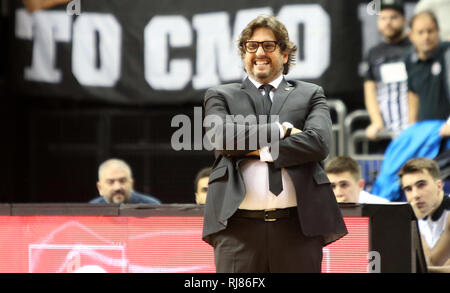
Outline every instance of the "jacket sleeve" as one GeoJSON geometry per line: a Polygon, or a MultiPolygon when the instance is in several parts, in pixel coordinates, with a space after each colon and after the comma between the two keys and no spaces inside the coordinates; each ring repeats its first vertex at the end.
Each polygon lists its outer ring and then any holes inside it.
{"type": "Polygon", "coordinates": [[[279,153],[274,162],[275,167],[280,168],[288,167],[316,161],[317,162],[324,160],[328,156],[332,138],[332,124],[329,110],[322,87],[318,87],[310,101],[310,109],[305,122],[302,132],[288,137],[279,141],[279,153]]]}
{"type": "MultiPolygon", "coordinates": [[[[205,113],[204,126],[206,130],[206,136],[211,144],[212,148],[227,156],[240,157],[251,151],[261,149],[262,147],[270,145],[271,141],[279,141],[280,132],[280,128],[275,122],[265,121],[267,123],[261,123],[255,115],[248,115],[244,117],[238,113],[231,113],[229,103],[233,101],[233,97],[223,91],[214,88],[208,90],[205,95],[204,105],[205,113]]],[[[263,114],[262,118],[266,118],[263,114]]]]}

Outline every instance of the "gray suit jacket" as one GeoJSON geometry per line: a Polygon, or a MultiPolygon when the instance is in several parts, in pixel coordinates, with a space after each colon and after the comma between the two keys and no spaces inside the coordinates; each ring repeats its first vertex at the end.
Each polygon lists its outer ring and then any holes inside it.
{"type": "MultiPolygon", "coordinates": [[[[323,236],[325,245],[347,234],[347,230],[329,181],[322,167],[322,161],[327,157],[331,143],[332,131],[331,120],[323,89],[316,85],[300,81],[287,81],[283,80],[275,92],[274,101],[271,110],[271,115],[279,115],[279,122],[288,121],[303,132],[279,140],[279,154],[273,165],[278,168],[285,168],[294,183],[297,198],[299,219],[303,233],[308,236],[323,236]]],[[[229,149],[216,151],[216,158],[210,178],[204,217],[203,239],[211,244],[211,235],[226,228],[227,220],[235,213],[245,196],[245,188],[240,168],[240,163],[247,158],[243,155],[252,149],[245,150],[229,149]]],[[[210,89],[206,92],[204,101],[205,115],[215,115],[223,118],[224,124],[220,126],[226,130],[226,125],[230,126],[234,122],[226,119],[226,115],[264,115],[263,103],[261,94],[247,78],[241,85],[237,83],[218,86],[210,89]]],[[[270,138],[270,133],[275,132],[279,136],[279,127],[274,123],[258,123],[256,127],[245,126],[243,133],[235,134],[232,138],[236,146],[240,138],[244,137],[248,144],[256,135],[267,134],[270,138]]],[[[219,148],[225,137],[224,133],[223,137],[217,136],[213,145],[219,148]]],[[[206,131],[217,131],[218,124],[213,124],[206,131]]],[[[255,149],[260,149],[265,143],[258,143],[255,149]]]]}

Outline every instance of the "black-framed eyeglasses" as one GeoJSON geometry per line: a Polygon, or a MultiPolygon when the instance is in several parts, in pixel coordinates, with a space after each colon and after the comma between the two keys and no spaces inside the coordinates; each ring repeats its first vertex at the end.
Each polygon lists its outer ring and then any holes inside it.
{"type": "Polygon", "coordinates": [[[274,52],[278,43],[275,41],[264,41],[260,42],[256,41],[245,41],[243,44],[243,45],[245,49],[248,53],[255,53],[258,49],[260,45],[261,45],[265,53],[266,52],[267,53],[274,52]]]}

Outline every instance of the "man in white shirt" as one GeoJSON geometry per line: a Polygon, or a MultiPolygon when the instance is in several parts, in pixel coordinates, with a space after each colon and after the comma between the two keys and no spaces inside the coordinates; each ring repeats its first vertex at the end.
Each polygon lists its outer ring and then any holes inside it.
{"type": "Polygon", "coordinates": [[[440,172],[439,167],[435,161],[427,158],[414,158],[405,163],[399,172],[400,181],[408,201],[412,207],[417,218],[422,241],[422,245],[427,263],[430,272],[450,272],[450,218],[448,215],[450,212],[450,199],[448,194],[444,194],[443,186],[443,182],[440,177],[440,172]]]}
{"type": "Polygon", "coordinates": [[[321,163],[329,153],[332,132],[330,115],[323,89],[319,86],[301,81],[284,79],[295,56],[296,47],[290,40],[285,26],[272,16],[260,16],[249,23],[240,36],[239,49],[248,77],[241,83],[226,84],[210,88],[205,95],[205,124],[207,132],[215,135],[211,142],[216,152],[216,159],[209,180],[204,218],[203,239],[214,247],[216,272],[253,273],[286,272],[321,272],[322,252],[323,247],[348,233],[344,221],[321,163]],[[255,118],[253,123],[238,122],[238,117],[255,118]],[[220,122],[208,126],[207,121],[212,117],[220,122]]]}
{"type": "Polygon", "coordinates": [[[359,164],[353,158],[346,156],[339,156],[331,159],[325,166],[325,171],[331,183],[335,195],[338,202],[370,203],[379,204],[388,203],[389,201],[381,197],[371,194],[364,190],[365,182],[362,178],[359,164]]]}

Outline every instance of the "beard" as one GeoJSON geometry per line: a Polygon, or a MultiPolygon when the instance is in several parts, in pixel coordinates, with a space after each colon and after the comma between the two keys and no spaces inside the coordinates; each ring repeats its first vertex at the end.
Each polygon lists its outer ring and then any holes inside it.
{"type": "Polygon", "coordinates": [[[127,196],[125,190],[121,189],[113,192],[111,196],[111,202],[114,203],[123,203],[127,200],[127,196]]]}
{"type": "Polygon", "coordinates": [[[281,74],[283,70],[283,65],[281,59],[281,65],[277,60],[273,60],[270,58],[253,58],[248,64],[247,62],[246,69],[247,73],[251,76],[256,80],[262,83],[269,82],[271,81],[281,74]],[[259,62],[265,63],[265,65],[258,65],[259,62]]]}
{"type": "Polygon", "coordinates": [[[403,28],[399,29],[395,29],[393,28],[389,31],[385,29],[383,32],[383,36],[390,42],[395,41],[401,38],[403,34],[403,28]]]}

